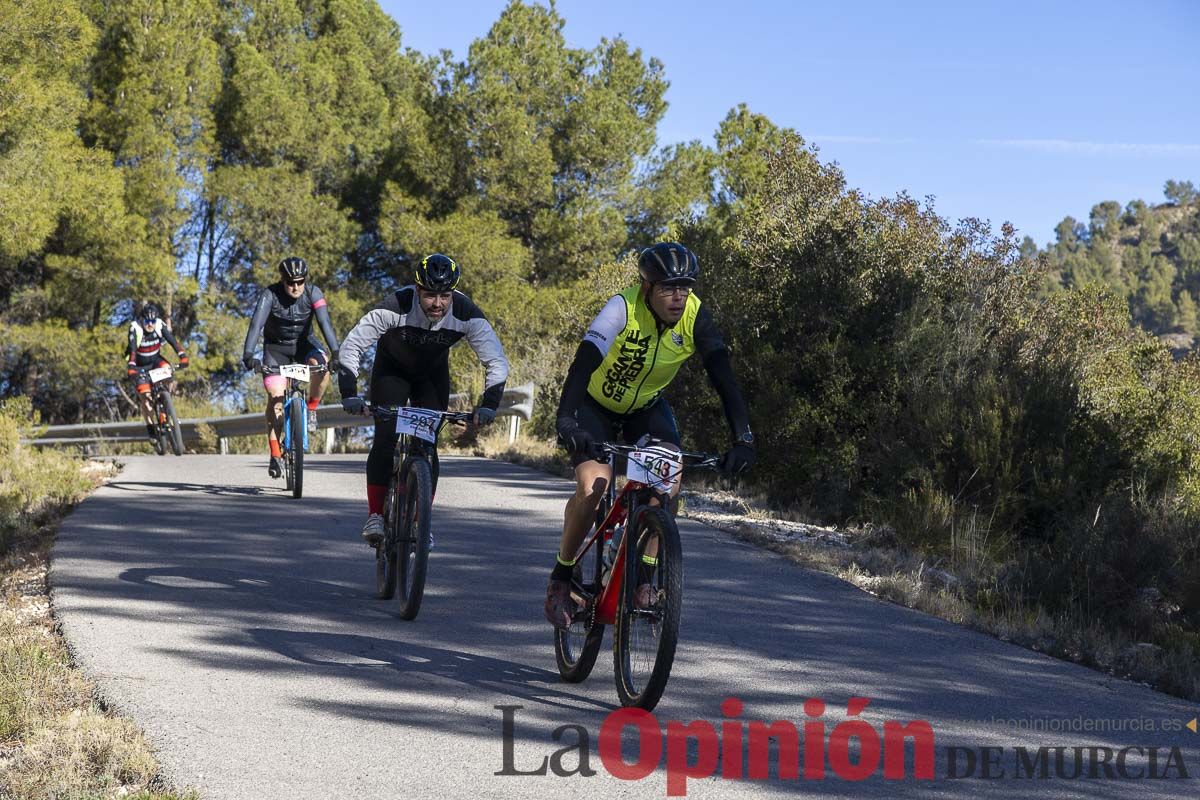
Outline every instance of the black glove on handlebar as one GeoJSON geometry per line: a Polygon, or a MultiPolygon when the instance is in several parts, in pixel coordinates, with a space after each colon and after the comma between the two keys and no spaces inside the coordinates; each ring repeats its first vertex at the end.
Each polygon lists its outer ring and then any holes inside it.
{"type": "Polygon", "coordinates": [[[560,443],[567,451],[573,455],[585,456],[588,460],[598,460],[602,455],[599,445],[588,431],[580,426],[574,418],[568,417],[561,417],[557,420],[556,429],[560,443]]]}
{"type": "Polygon", "coordinates": [[[720,469],[726,476],[736,476],[753,466],[755,459],[755,451],[753,447],[747,444],[739,442],[735,444],[725,454],[721,462],[720,469]]]}

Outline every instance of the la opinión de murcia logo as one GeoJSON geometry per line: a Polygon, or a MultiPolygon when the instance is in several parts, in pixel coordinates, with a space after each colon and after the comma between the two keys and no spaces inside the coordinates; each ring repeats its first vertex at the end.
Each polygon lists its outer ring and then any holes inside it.
{"type": "MultiPolygon", "coordinates": [[[[871,701],[860,697],[848,699],[845,719],[831,726],[824,721],[827,704],[817,697],[804,701],[804,722],[743,720],[744,702],[731,696],[720,705],[723,718],[715,724],[704,720],[660,722],[651,712],[628,707],[613,711],[601,722],[596,750],[603,769],[620,780],[643,780],[665,765],[667,796],[687,796],[688,781],[715,777],[731,780],[821,780],[832,778],[855,782],[881,775],[886,780],[982,779],[1097,780],[1190,779],[1181,748],[1132,746],[1121,748],[1087,746],[993,747],[945,746],[939,771],[934,731],[928,720],[886,721],[876,727],[861,717],[871,701]],[[622,740],[630,741],[629,757],[627,761],[622,740]]],[[[515,764],[516,713],[522,705],[495,705],[502,715],[502,767],[495,776],[593,777],[591,733],[581,724],[563,724],[554,729],[550,737],[560,746],[536,764],[515,764]]]]}
{"type": "MultiPolygon", "coordinates": [[[[826,713],[826,703],[817,697],[804,702],[804,713],[810,718],[799,727],[789,720],[764,721],[736,719],[744,713],[744,704],[738,698],[727,698],[720,706],[725,718],[716,725],[704,720],[666,722],[664,727],[652,713],[636,708],[621,708],[610,713],[599,727],[598,752],[603,768],[614,777],[631,781],[646,778],[663,764],[664,742],[668,797],[687,795],[687,780],[713,777],[720,763],[720,778],[766,780],[774,770],[781,780],[823,780],[829,770],[843,780],[860,781],[882,771],[889,780],[934,778],[935,736],[928,721],[883,722],[882,733],[859,716],[871,702],[868,698],[851,698],[846,708],[848,718],[827,731],[827,723],[817,720],[826,713]],[[622,737],[628,732],[637,736],[637,759],[628,763],[622,753],[622,737]],[[912,742],[912,774],[907,771],[905,753],[907,742],[912,742]],[[775,741],[777,757],[772,765],[771,742],[775,741]]],[[[497,705],[503,716],[503,767],[496,775],[546,775],[548,770],[559,777],[596,775],[590,764],[590,736],[584,725],[570,724],[557,727],[551,736],[560,743],[571,733],[575,742],[560,748],[532,769],[517,769],[514,756],[515,714],[523,705],[497,705]],[[573,766],[568,768],[568,757],[573,757],[573,766]]]]}

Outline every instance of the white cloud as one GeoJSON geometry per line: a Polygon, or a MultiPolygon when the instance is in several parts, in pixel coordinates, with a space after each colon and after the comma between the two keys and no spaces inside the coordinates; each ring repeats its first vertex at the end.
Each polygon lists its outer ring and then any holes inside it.
{"type": "Polygon", "coordinates": [[[873,144],[906,144],[918,141],[912,138],[892,138],[888,137],[833,135],[813,135],[805,138],[817,143],[873,144]]]}
{"type": "Polygon", "coordinates": [[[1182,143],[1109,143],[1056,139],[985,139],[976,141],[977,144],[1027,150],[1046,153],[1094,156],[1200,156],[1200,144],[1182,143]]]}

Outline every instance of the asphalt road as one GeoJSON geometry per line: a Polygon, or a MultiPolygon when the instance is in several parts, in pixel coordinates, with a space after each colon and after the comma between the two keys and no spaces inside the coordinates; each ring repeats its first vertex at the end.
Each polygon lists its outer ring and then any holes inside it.
{"type": "MultiPolygon", "coordinates": [[[[435,545],[424,604],[415,622],[399,621],[389,603],[373,599],[374,555],[358,538],[366,507],[362,456],[312,456],[307,460],[306,497],[298,502],[267,478],[263,459],[233,456],[130,457],[121,475],[82,504],[61,526],[50,575],[54,608],[80,663],[98,682],[106,701],[144,727],[171,779],[206,798],[449,798],[664,797],[669,789],[667,762],[639,781],[614,778],[601,756],[600,729],[617,702],[608,640],[592,677],[581,686],[560,682],[540,605],[570,484],[520,467],[477,459],[445,458],[434,514],[435,545]],[[590,776],[495,774],[506,771],[503,709],[510,706],[513,733],[508,772],[531,772],[558,749],[560,772],[579,767],[579,738],[586,737],[590,776]]],[[[809,572],[721,533],[684,520],[685,598],[681,642],[666,694],[654,714],[664,734],[672,721],[702,721],[744,732],[751,721],[825,724],[826,778],[786,778],[786,757],[771,749],[769,780],[735,780],[738,748],[730,742],[716,775],[684,783],[690,797],[838,796],[913,797],[1196,797],[1200,788],[1200,735],[1183,728],[1200,707],[874,599],[830,576],[809,572]],[[903,780],[884,779],[882,765],[863,780],[848,780],[836,733],[852,696],[871,699],[860,724],[882,737],[886,722],[928,721],[935,735],[934,780],[916,780],[910,751],[903,780]],[[1016,777],[1025,747],[1038,774],[1037,747],[1110,748],[1107,778],[1104,750],[1081,751],[1083,777],[1074,780],[1076,751],[1046,751],[1046,778],[1016,777]],[[742,712],[727,719],[720,704],[731,696],[743,701],[742,712]],[[806,699],[825,701],[823,717],[806,716],[806,699]]],[[[667,748],[694,763],[709,751],[675,727],[667,748]]],[[[869,733],[866,746],[851,738],[849,760],[871,756],[869,733]]],[[[632,764],[640,751],[628,728],[622,756],[632,764]]]]}

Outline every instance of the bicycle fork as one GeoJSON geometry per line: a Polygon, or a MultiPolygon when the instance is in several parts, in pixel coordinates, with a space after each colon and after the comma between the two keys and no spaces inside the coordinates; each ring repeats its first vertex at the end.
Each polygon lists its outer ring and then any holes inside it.
{"type": "MultiPolygon", "coordinates": [[[[281,442],[282,448],[286,450],[291,447],[291,431],[292,429],[291,420],[293,400],[297,397],[300,397],[303,404],[303,395],[297,392],[292,392],[287,398],[283,405],[282,423],[283,431],[281,442]]],[[[307,453],[309,449],[308,428],[307,421],[305,418],[304,423],[301,427],[302,432],[301,437],[301,448],[307,453]]]]}

